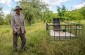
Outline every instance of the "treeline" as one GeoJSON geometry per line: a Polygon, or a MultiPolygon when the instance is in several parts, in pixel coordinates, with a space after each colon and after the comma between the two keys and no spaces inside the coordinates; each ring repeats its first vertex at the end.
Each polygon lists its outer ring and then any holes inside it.
{"type": "MultiPolygon", "coordinates": [[[[49,10],[48,5],[49,4],[46,4],[40,0],[22,0],[19,2],[18,3],[22,8],[23,9],[22,12],[25,16],[26,25],[27,24],[29,24],[30,25],[37,22],[46,22],[44,23],[48,22],[52,22],[52,19],[55,18],[59,18],[67,21],[68,20],[80,20],[85,19],[85,7],[83,7],[80,9],[69,11],[67,9],[63,4],[62,7],[57,7],[59,6],[56,7],[57,13],[53,13],[53,12],[49,10]]],[[[2,7],[0,10],[0,25],[6,24],[10,24],[11,14],[6,15],[5,19],[2,11],[2,7]]],[[[12,8],[12,12],[15,12],[13,10],[12,8]]]]}

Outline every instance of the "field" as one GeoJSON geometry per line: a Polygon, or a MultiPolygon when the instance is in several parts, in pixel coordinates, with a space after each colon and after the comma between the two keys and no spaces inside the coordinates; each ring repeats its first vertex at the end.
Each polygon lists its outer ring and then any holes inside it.
{"type": "MultiPolygon", "coordinates": [[[[13,38],[12,34],[12,31],[11,26],[5,25],[1,25],[0,28],[0,55],[85,55],[85,39],[84,35],[70,40],[61,40],[63,41],[57,40],[51,40],[50,35],[49,37],[48,31],[46,31],[45,27],[45,23],[38,23],[34,24],[30,26],[26,26],[26,43],[27,41],[26,45],[27,49],[26,51],[21,51],[18,47],[18,52],[17,53],[13,53],[12,48],[12,43],[13,45],[12,41],[13,43],[12,36],[13,38]]],[[[19,37],[18,44],[19,48],[21,43],[20,39],[19,37]]]]}

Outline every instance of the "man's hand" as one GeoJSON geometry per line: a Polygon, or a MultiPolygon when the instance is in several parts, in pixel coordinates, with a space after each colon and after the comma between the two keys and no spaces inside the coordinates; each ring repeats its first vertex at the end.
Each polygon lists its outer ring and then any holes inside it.
{"type": "Polygon", "coordinates": [[[20,29],[14,29],[14,33],[17,33],[19,30],[20,29]]]}
{"type": "Polygon", "coordinates": [[[15,30],[14,29],[14,33],[17,33],[19,31],[15,30]]]}
{"type": "Polygon", "coordinates": [[[26,30],[23,32],[26,33],[26,30]]]}

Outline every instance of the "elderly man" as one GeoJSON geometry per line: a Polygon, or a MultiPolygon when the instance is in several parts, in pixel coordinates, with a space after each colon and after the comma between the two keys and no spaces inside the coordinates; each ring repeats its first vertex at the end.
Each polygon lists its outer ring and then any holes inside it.
{"type": "Polygon", "coordinates": [[[11,21],[11,25],[13,30],[13,50],[17,52],[17,47],[18,37],[20,36],[22,42],[21,45],[21,49],[25,50],[25,46],[26,42],[25,35],[26,31],[25,28],[24,17],[22,13],[21,15],[20,11],[23,9],[18,6],[16,6],[15,11],[14,9],[15,13],[16,14],[12,15],[11,21]]]}

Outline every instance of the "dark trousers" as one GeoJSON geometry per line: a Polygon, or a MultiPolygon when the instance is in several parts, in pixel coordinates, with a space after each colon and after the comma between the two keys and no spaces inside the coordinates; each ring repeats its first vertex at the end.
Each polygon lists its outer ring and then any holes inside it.
{"type": "Polygon", "coordinates": [[[17,44],[19,35],[20,37],[22,42],[21,45],[21,49],[24,49],[25,47],[26,42],[25,35],[24,33],[19,33],[21,34],[15,33],[13,33],[13,47],[16,51],[17,49],[17,44]]]}

